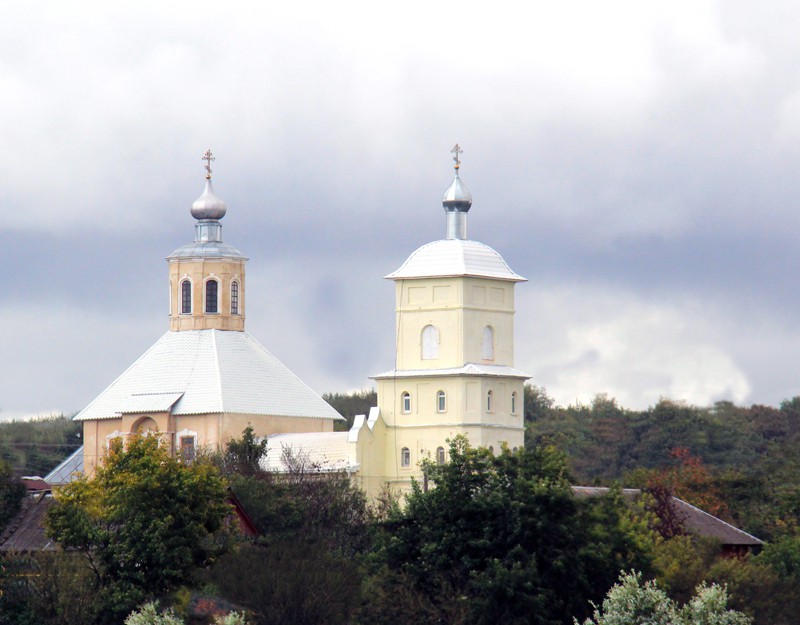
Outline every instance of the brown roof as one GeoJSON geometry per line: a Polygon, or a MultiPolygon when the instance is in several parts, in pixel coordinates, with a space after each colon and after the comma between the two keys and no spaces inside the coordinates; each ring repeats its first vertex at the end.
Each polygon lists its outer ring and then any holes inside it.
{"type": "MultiPolygon", "coordinates": [[[[706,512],[676,497],[672,497],[673,503],[682,518],[684,528],[688,533],[717,540],[724,546],[760,546],[765,543],[761,540],[706,512]]],[[[593,487],[573,486],[573,492],[578,496],[603,496],[611,489],[604,487],[593,487]]],[[[630,500],[641,495],[641,489],[622,489],[622,495],[630,500]]]]}
{"type": "Polygon", "coordinates": [[[55,502],[50,491],[45,491],[32,494],[23,499],[21,510],[12,520],[0,537],[0,551],[16,551],[20,552],[39,551],[52,551],[57,548],[55,541],[46,536],[44,527],[46,514],[50,507],[55,502]]]}

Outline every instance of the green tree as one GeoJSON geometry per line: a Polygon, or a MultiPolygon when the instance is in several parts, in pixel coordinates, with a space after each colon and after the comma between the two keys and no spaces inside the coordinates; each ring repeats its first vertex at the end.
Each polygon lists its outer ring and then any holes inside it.
{"type": "Polygon", "coordinates": [[[602,608],[595,608],[593,617],[585,620],[582,625],[749,625],[751,619],[742,613],[727,609],[728,596],[725,587],[700,585],[697,589],[696,594],[683,606],[679,608],[653,580],[642,584],[641,573],[621,573],[618,583],[613,586],[602,603],[602,608]]]}
{"type": "Polygon", "coordinates": [[[12,518],[16,515],[20,508],[25,492],[25,488],[21,482],[13,476],[11,465],[0,458],[0,534],[12,518]]]}
{"type": "Polygon", "coordinates": [[[645,563],[635,532],[648,532],[641,524],[634,529],[621,498],[575,499],[568,481],[564,456],[551,448],[512,452],[506,448],[497,458],[486,449],[472,449],[463,437],[458,437],[450,444],[450,463],[425,465],[432,488],[426,491],[416,483],[404,509],[387,522],[381,557],[387,568],[381,574],[391,578],[385,571],[396,571],[410,579],[427,600],[441,609],[436,619],[449,620],[452,609],[466,602],[466,623],[562,623],[565,615],[586,611],[587,600],[599,599],[617,578],[619,569],[645,563]]]}
{"type": "Polygon", "coordinates": [[[98,593],[98,622],[116,623],[135,606],[148,599],[157,597],[188,581],[195,570],[210,563],[223,548],[219,540],[224,520],[230,509],[226,502],[225,486],[217,469],[207,462],[184,463],[177,459],[153,436],[133,436],[123,448],[121,440],[114,441],[105,460],[91,479],[79,479],[56,492],[57,505],[52,508],[47,519],[48,533],[65,548],[82,552],[94,572],[98,593]]]}
{"type": "Polygon", "coordinates": [[[254,475],[262,471],[260,463],[267,451],[267,438],[263,437],[259,440],[250,423],[243,431],[241,439],[231,439],[227,444],[222,459],[222,464],[226,474],[235,473],[241,475],[254,475]]]}
{"type": "Polygon", "coordinates": [[[322,397],[327,402],[340,414],[345,418],[346,422],[338,421],[334,424],[337,431],[346,431],[352,426],[355,416],[361,414],[367,415],[372,407],[377,406],[377,395],[375,389],[358,391],[350,393],[325,393],[322,397]]]}

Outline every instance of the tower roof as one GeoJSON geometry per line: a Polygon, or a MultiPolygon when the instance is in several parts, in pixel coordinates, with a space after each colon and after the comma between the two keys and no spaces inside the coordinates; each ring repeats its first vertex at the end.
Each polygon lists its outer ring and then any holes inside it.
{"type": "Polygon", "coordinates": [[[526,279],[512,271],[500,254],[487,245],[476,241],[457,239],[445,239],[426,244],[414,251],[399,269],[384,277],[392,280],[440,277],[455,277],[462,276],[491,278],[516,282],[526,281],[526,279]]]}
{"type": "Polygon", "coordinates": [[[229,332],[209,329],[167,332],[104,391],[75,417],[77,421],[117,418],[124,413],[171,411],[172,415],[191,414],[231,413],[341,420],[341,416],[255,339],[244,332],[229,332]]]}
{"type": "Polygon", "coordinates": [[[188,258],[244,258],[240,251],[222,241],[221,234],[222,226],[219,222],[225,215],[227,211],[227,204],[215,193],[211,180],[211,161],[215,160],[209,148],[204,155],[206,173],[204,191],[192,205],[191,214],[197,221],[195,228],[195,238],[194,242],[181,246],[168,256],[166,260],[174,260],[188,258]]]}

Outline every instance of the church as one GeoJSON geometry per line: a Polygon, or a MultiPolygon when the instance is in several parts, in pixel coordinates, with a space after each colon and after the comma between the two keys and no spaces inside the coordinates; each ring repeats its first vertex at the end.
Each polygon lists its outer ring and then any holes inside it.
{"type": "Polygon", "coordinates": [[[442,200],[445,216],[445,237],[420,247],[396,270],[385,277],[396,283],[395,362],[392,369],[370,376],[376,381],[378,405],[367,415],[358,416],[349,432],[324,434],[280,433],[269,437],[267,467],[281,471],[283,455],[287,449],[323,468],[348,470],[371,497],[387,486],[399,492],[409,490],[412,478],[421,479],[420,462],[424,459],[445,463],[448,438],[464,434],[472,445],[498,451],[505,445],[513,449],[524,445],[523,385],[528,376],[514,368],[514,287],[525,279],[511,270],[500,254],[487,245],[467,238],[467,219],[473,198],[460,177],[460,146],[454,146],[454,177],[442,200]]]}
{"type": "Polygon", "coordinates": [[[220,448],[251,424],[257,435],[268,437],[267,469],[282,471],[287,453],[321,470],[345,470],[372,496],[387,486],[399,491],[409,489],[412,478],[420,478],[420,461],[446,462],[447,441],[460,433],[473,444],[499,451],[505,445],[512,448],[524,446],[523,385],[528,376],[514,368],[514,287],[525,279],[511,270],[500,254],[487,245],[467,238],[467,218],[473,200],[460,175],[460,146],[454,146],[454,177],[442,200],[445,217],[445,237],[420,247],[397,269],[385,276],[396,284],[395,362],[388,370],[373,375],[379,404],[366,415],[358,416],[349,432],[334,432],[334,422],[344,419],[245,330],[246,283],[244,254],[222,240],[222,220],[228,208],[212,187],[211,151],[205,153],[205,189],[190,209],[195,222],[194,240],[169,254],[169,331],[74,418],[83,423],[83,471],[91,475],[113,439],[144,433],[156,434],[174,452],[190,460],[199,447],[220,448]]]}

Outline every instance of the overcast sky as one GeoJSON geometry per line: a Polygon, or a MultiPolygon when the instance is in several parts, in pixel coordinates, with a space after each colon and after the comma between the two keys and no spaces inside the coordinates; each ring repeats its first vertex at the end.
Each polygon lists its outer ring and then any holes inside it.
{"type": "Polygon", "coordinates": [[[773,405],[800,393],[800,287],[796,278],[800,264],[800,5],[795,2],[445,2],[338,2],[223,3],[194,2],[36,2],[5,5],[0,26],[0,255],[2,259],[0,418],[79,411],[168,329],[167,254],[194,237],[189,208],[203,188],[202,153],[213,149],[215,190],[229,204],[222,237],[248,256],[247,330],[319,393],[372,387],[368,376],[393,367],[394,289],[383,279],[420,245],[445,236],[441,195],[452,179],[451,146],[462,144],[462,178],[473,194],[468,236],[494,247],[527,282],[517,286],[516,363],[563,406],[605,392],[626,407],[643,408],[665,397],[702,405],[721,399],[773,405]]]}

